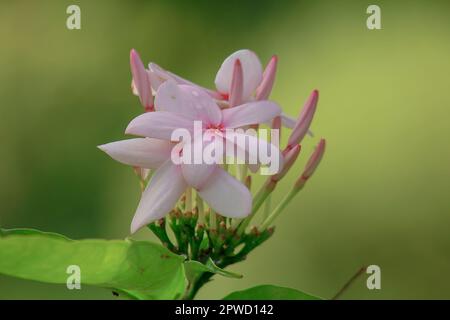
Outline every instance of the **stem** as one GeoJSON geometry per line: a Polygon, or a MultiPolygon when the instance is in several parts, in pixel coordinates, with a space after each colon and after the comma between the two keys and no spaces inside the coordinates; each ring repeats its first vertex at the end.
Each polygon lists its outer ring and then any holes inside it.
{"type": "Polygon", "coordinates": [[[262,224],[260,228],[260,230],[264,230],[271,225],[271,224],[276,218],[285,208],[293,198],[300,190],[301,189],[293,188],[283,199],[274,210],[265,220],[262,224]]]}
{"type": "Polygon", "coordinates": [[[244,182],[245,186],[249,189],[250,192],[251,190],[252,180],[251,175],[247,175],[247,177],[246,177],[244,182]]]}
{"type": "MultiPolygon", "coordinates": [[[[236,255],[228,257],[224,257],[214,261],[219,268],[223,269],[232,264],[245,260],[246,256],[253,250],[264,242],[269,238],[270,238],[274,231],[273,228],[271,228],[261,233],[255,233],[252,235],[248,235],[248,238],[243,249],[240,250],[236,255]]],[[[201,287],[205,285],[211,278],[215,274],[208,272],[201,274],[198,278],[193,280],[189,285],[187,290],[182,299],[185,300],[192,300],[195,296],[201,287]]]]}
{"type": "Polygon", "coordinates": [[[208,272],[201,274],[201,276],[197,279],[199,280],[194,280],[193,283],[190,283],[188,289],[184,295],[182,299],[185,300],[193,300],[196,295],[201,287],[211,280],[209,279],[215,274],[208,272]]]}
{"type": "Polygon", "coordinates": [[[237,218],[233,218],[231,221],[231,227],[233,230],[237,229],[239,225],[242,221],[244,219],[237,218]]]}
{"type": "Polygon", "coordinates": [[[241,164],[236,164],[235,169],[235,175],[236,179],[237,179],[241,181],[242,173],[242,169],[241,164]]]}
{"type": "Polygon", "coordinates": [[[186,212],[192,212],[192,188],[187,188],[185,195],[186,195],[186,201],[185,208],[186,212]]]}
{"type": "Polygon", "coordinates": [[[209,225],[210,229],[214,229],[215,230],[217,229],[216,212],[211,208],[210,207],[209,221],[209,225]]]}
{"type": "Polygon", "coordinates": [[[196,196],[196,206],[198,210],[198,224],[204,224],[205,222],[204,204],[203,200],[202,200],[197,191],[196,196]]]}
{"type": "Polygon", "coordinates": [[[237,233],[239,235],[243,234],[251,221],[261,206],[274,189],[276,185],[276,181],[273,181],[269,178],[266,182],[260,189],[255,196],[253,200],[253,206],[251,214],[246,218],[242,221],[238,228],[237,233]]]}
{"type": "Polygon", "coordinates": [[[264,220],[267,219],[270,213],[272,201],[272,194],[269,194],[267,197],[266,201],[264,203],[264,213],[263,218],[264,220]]]}
{"type": "Polygon", "coordinates": [[[332,299],[333,300],[337,300],[344,292],[348,290],[348,289],[354,282],[354,281],[366,271],[366,267],[362,267],[351,277],[337,293],[332,299]]]}
{"type": "Polygon", "coordinates": [[[236,178],[242,182],[244,183],[247,176],[247,165],[245,164],[237,164],[236,167],[237,171],[236,178]]]}

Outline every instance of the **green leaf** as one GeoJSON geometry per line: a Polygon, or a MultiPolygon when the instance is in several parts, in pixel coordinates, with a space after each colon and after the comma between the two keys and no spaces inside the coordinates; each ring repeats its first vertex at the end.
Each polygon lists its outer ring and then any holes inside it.
{"type": "Polygon", "coordinates": [[[194,260],[186,261],[185,264],[186,276],[189,281],[191,281],[196,278],[200,275],[206,272],[210,272],[216,274],[226,277],[233,278],[240,278],[244,277],[240,274],[224,270],[220,268],[209,258],[207,262],[204,264],[194,260]]]}
{"type": "Polygon", "coordinates": [[[45,235],[49,237],[52,237],[61,239],[70,240],[70,239],[61,234],[49,232],[45,232],[34,229],[28,228],[5,229],[4,229],[0,229],[0,236],[15,235],[45,235]]]}
{"type": "Polygon", "coordinates": [[[321,300],[321,298],[313,296],[309,294],[290,288],[271,285],[261,285],[254,287],[250,288],[240,291],[236,291],[230,294],[223,298],[225,300],[321,300]]]}
{"type": "Polygon", "coordinates": [[[114,289],[125,292],[131,296],[142,299],[171,299],[179,297],[184,292],[186,284],[183,262],[185,258],[174,254],[160,245],[145,241],[123,240],[71,240],[61,235],[29,229],[15,229],[11,230],[0,230],[0,274],[36,281],[59,284],[65,284],[70,274],[66,273],[67,269],[70,265],[76,265],[80,267],[81,279],[81,285],[91,285],[114,289]]]}

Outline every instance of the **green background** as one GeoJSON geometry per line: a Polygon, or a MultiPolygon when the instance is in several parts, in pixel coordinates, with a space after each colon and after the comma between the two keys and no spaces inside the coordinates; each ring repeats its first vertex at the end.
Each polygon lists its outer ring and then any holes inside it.
{"type": "MultiPolygon", "coordinates": [[[[0,4],[0,225],[5,228],[30,227],[61,233],[73,238],[123,238],[128,235],[129,225],[139,198],[139,186],[132,170],[111,160],[95,147],[100,144],[121,139],[128,121],[141,112],[138,100],[130,92],[129,49],[136,48],[145,61],[151,61],[203,85],[212,87],[215,74],[223,59],[236,49],[247,48],[254,50],[265,64],[274,52],[279,58],[279,71],[272,96],[289,114],[296,116],[312,88],[320,89],[320,102],[312,128],[316,136],[305,140],[301,159],[275,194],[274,201],[280,199],[295,179],[320,136],[328,139],[328,149],[322,163],[312,180],[278,220],[275,236],[232,270],[245,274],[243,280],[217,279],[202,290],[198,298],[221,298],[231,291],[266,283],[292,287],[330,299],[362,265],[379,264],[382,274],[382,290],[368,291],[363,276],[341,297],[358,299],[401,298],[450,298],[450,201],[449,94],[450,54],[450,4],[446,1],[108,1],[4,1],[0,4]],[[377,3],[382,9],[382,30],[367,30],[366,25],[366,7],[377,3]],[[82,30],[66,29],[66,7],[71,4],[81,5],[82,30]]],[[[113,297],[107,290],[84,287],[79,291],[69,291],[64,287],[25,281],[0,276],[0,298],[91,298],[108,299],[113,297]]],[[[149,231],[143,229],[136,237],[142,239],[152,238],[149,231]]]]}

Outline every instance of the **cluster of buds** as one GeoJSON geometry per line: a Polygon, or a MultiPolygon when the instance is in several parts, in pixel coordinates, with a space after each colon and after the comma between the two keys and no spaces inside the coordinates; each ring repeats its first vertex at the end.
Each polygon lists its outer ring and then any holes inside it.
{"type": "MultiPolygon", "coordinates": [[[[192,260],[204,262],[211,258],[216,265],[222,268],[246,258],[247,254],[269,238],[274,232],[273,222],[302,188],[317,168],[325,151],[325,140],[321,139],[299,177],[282,201],[272,211],[271,204],[271,194],[283,178],[290,172],[300,153],[302,141],[308,133],[316,110],[319,94],[316,89],[311,93],[297,119],[287,116],[276,103],[268,100],[275,80],[278,58],[273,55],[264,70],[256,54],[248,50],[239,50],[225,59],[218,71],[215,80],[216,90],[208,89],[187,80],[150,62],[147,69],[136,51],[132,50],[130,56],[133,92],[138,98],[145,112],[132,120],[126,129],[126,133],[143,137],[110,143],[98,147],[117,161],[133,166],[141,179],[142,197],[131,225],[132,233],[147,225],[167,248],[192,260]],[[280,133],[283,126],[291,130],[287,144],[282,150],[278,145],[273,152],[278,153],[282,163],[278,171],[268,176],[264,184],[252,195],[252,174],[261,167],[261,163],[254,164],[240,163],[234,165],[234,170],[226,164],[174,164],[170,157],[175,149],[178,154],[186,152],[187,142],[181,145],[172,139],[172,131],[181,127],[192,131],[192,122],[202,120],[204,125],[202,130],[210,132],[220,139],[225,139],[223,133],[226,129],[251,128],[257,130],[266,125],[280,133]],[[264,210],[262,223],[257,226],[249,227],[262,206],[264,210]]],[[[237,149],[241,148],[247,156],[253,152],[245,144],[233,146],[237,149]]],[[[275,148],[269,141],[258,141],[259,148],[275,148]]],[[[248,140],[256,139],[251,135],[245,135],[248,140]]],[[[201,139],[202,144],[209,144],[201,139]]]]}

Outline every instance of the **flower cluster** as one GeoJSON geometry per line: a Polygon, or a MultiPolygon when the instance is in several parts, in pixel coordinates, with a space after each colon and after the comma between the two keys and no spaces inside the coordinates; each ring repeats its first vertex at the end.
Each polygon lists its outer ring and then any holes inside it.
{"type": "Polygon", "coordinates": [[[106,144],[98,147],[115,160],[134,167],[140,176],[143,189],[141,199],[131,225],[132,233],[147,225],[171,251],[185,254],[192,259],[201,261],[208,257],[222,267],[241,260],[253,249],[268,238],[273,232],[272,223],[290,201],[303,187],[319,164],[325,149],[325,140],[321,139],[306,166],[291,190],[272,212],[270,206],[270,195],[280,181],[291,168],[299,155],[303,138],[308,134],[318,101],[318,91],[314,89],[296,120],[284,114],[277,103],[268,100],[275,80],[278,58],[273,56],[264,70],[256,54],[248,50],[240,50],[227,57],[218,70],[215,80],[215,90],[208,89],[187,80],[151,62],[146,69],[136,50],[131,50],[130,58],[133,93],[138,96],[145,112],[131,121],[124,132],[141,137],[106,144]],[[211,152],[222,157],[229,156],[215,147],[217,141],[224,141],[237,151],[238,163],[232,167],[223,162],[219,163],[191,162],[174,163],[174,156],[189,153],[189,157],[195,157],[195,150],[209,148],[211,152]],[[270,174],[261,188],[252,195],[251,190],[251,174],[263,169],[265,164],[261,158],[261,150],[266,150],[277,163],[277,171],[270,174]],[[280,148],[273,137],[270,141],[260,138],[256,132],[266,126],[279,133],[282,126],[292,129],[286,147],[280,148]],[[181,128],[194,135],[195,123],[200,123],[201,139],[178,140],[174,137],[174,131],[181,128]],[[247,231],[248,227],[253,218],[265,202],[265,209],[262,224],[247,231]],[[167,220],[177,241],[172,241],[165,227],[167,220]],[[224,133],[230,130],[234,130],[236,139],[231,139],[224,133]],[[255,163],[248,163],[249,158],[257,159],[255,163]],[[237,247],[242,244],[243,248],[237,252],[237,247]],[[253,133],[243,129],[252,129],[253,133]]]}

